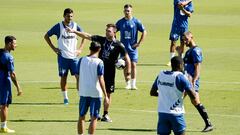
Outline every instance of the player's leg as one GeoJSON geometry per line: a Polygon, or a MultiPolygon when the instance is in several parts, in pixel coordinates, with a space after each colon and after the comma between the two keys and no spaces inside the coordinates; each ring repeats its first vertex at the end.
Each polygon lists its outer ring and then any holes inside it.
{"type": "Polygon", "coordinates": [[[171,116],[170,120],[174,134],[175,135],[185,135],[186,124],[184,118],[183,114],[176,115],[174,114],[175,115],[169,114],[171,115],[170,118],[171,116]]]}
{"type": "Polygon", "coordinates": [[[158,111],[158,118],[157,133],[159,135],[170,135],[171,133],[171,126],[169,122],[168,117],[166,113],[159,113],[158,111]]]}
{"type": "Polygon", "coordinates": [[[194,86],[196,93],[197,104],[198,103],[197,105],[194,105],[195,107],[198,111],[205,123],[205,128],[201,131],[205,132],[212,131],[213,129],[213,127],[208,116],[208,115],[207,111],[203,105],[203,103],[202,105],[200,101],[199,90],[199,85],[200,87],[199,83],[199,80],[198,79],[195,83],[195,86],[194,86]]]}
{"type": "Polygon", "coordinates": [[[8,105],[1,105],[1,113],[0,111],[1,117],[1,128],[6,128],[7,127],[6,122],[7,124],[8,109],[8,105]]]}
{"type": "Polygon", "coordinates": [[[89,97],[85,97],[81,96],[79,102],[79,118],[77,126],[78,128],[78,134],[83,134],[84,132],[85,116],[87,112],[90,105],[90,102],[89,97]]]}
{"type": "Polygon", "coordinates": [[[97,121],[99,116],[99,113],[101,105],[101,98],[90,98],[92,99],[90,105],[90,109],[91,121],[89,127],[88,133],[91,135],[93,135],[97,125],[97,121]]]}
{"type": "MultiPolygon", "coordinates": [[[[170,48],[170,61],[172,57],[173,58],[175,56],[176,44],[179,37],[179,34],[177,33],[179,33],[177,28],[174,26],[172,26],[172,27],[169,39],[171,41],[170,48]]],[[[170,66],[171,64],[169,61],[167,65],[170,66]]]]}
{"type": "Polygon", "coordinates": [[[64,58],[63,57],[59,55],[58,58],[58,65],[60,80],[60,84],[62,93],[64,100],[64,104],[68,104],[69,103],[68,101],[67,86],[67,78],[69,67],[69,60],[64,58]]]}
{"type": "MultiPolygon", "coordinates": [[[[126,84],[125,90],[126,88],[127,90],[131,89],[131,79],[129,79],[127,78],[128,74],[127,76],[128,72],[128,69],[126,68],[125,67],[123,71],[124,75],[126,84]]],[[[130,71],[130,73],[131,73],[131,72],[130,71]]]]}
{"type": "Polygon", "coordinates": [[[111,118],[109,116],[109,108],[111,104],[112,99],[111,98],[111,93],[107,92],[107,96],[109,99],[109,103],[106,103],[104,100],[104,108],[103,117],[102,115],[101,121],[108,122],[112,122],[111,118]]]}
{"type": "Polygon", "coordinates": [[[137,67],[137,63],[133,61],[131,63],[131,89],[136,90],[137,89],[136,84],[137,68],[135,67],[137,67]]]}

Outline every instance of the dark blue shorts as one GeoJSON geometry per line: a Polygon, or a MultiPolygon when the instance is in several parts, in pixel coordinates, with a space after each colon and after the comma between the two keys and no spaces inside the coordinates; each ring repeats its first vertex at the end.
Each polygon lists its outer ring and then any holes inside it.
{"type": "Polygon", "coordinates": [[[87,112],[89,107],[90,107],[90,116],[93,117],[97,117],[98,119],[101,105],[101,98],[99,98],[85,97],[81,96],[80,98],[79,105],[79,116],[83,117],[84,116],[85,116],[87,112]]]}
{"type": "Polygon", "coordinates": [[[186,127],[186,126],[183,114],[176,115],[172,114],[162,113],[158,113],[158,119],[159,117],[158,122],[157,133],[161,135],[162,134],[170,134],[171,132],[172,129],[174,133],[183,133],[185,131],[186,127]]]}
{"type": "Polygon", "coordinates": [[[9,76],[7,79],[0,78],[1,79],[0,82],[0,105],[7,105],[12,103],[12,96],[11,85],[11,81],[9,76]]]}
{"type": "Polygon", "coordinates": [[[169,40],[173,41],[177,41],[179,38],[180,37],[181,42],[183,39],[183,34],[188,31],[188,28],[183,28],[172,26],[171,32],[170,35],[169,40]]]}
{"type": "Polygon", "coordinates": [[[78,61],[77,57],[76,59],[67,59],[63,57],[60,55],[58,55],[58,62],[59,76],[61,77],[63,76],[67,76],[68,74],[69,69],[71,73],[71,75],[76,75],[77,73],[77,67],[78,61]]]}

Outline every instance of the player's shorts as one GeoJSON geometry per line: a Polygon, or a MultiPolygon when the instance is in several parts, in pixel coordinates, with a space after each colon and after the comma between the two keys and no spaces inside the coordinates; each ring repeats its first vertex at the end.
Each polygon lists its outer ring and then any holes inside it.
{"type": "Polygon", "coordinates": [[[174,133],[183,133],[185,131],[186,127],[186,125],[183,114],[176,115],[174,114],[160,113],[159,111],[158,115],[158,119],[159,117],[158,121],[157,134],[163,135],[168,134],[172,133],[171,132],[172,129],[174,133]]]}
{"type": "Polygon", "coordinates": [[[9,76],[7,79],[0,78],[1,79],[0,82],[0,105],[7,105],[12,103],[12,96],[11,85],[11,81],[9,76]]]}
{"type": "Polygon", "coordinates": [[[183,39],[183,34],[188,31],[188,28],[172,26],[171,32],[170,35],[169,40],[173,41],[177,41],[179,38],[180,37],[181,42],[183,39]]]}
{"type": "Polygon", "coordinates": [[[131,62],[133,62],[137,63],[138,61],[138,54],[137,50],[136,50],[132,52],[128,51],[128,54],[130,58],[131,62]]]}
{"type": "Polygon", "coordinates": [[[71,73],[71,75],[76,75],[77,73],[77,67],[78,61],[77,57],[76,59],[67,59],[63,57],[60,55],[58,55],[58,62],[59,76],[61,77],[63,76],[67,76],[68,74],[69,69],[71,73]]]}
{"type": "Polygon", "coordinates": [[[106,88],[106,92],[109,93],[113,93],[115,89],[115,74],[116,70],[114,64],[113,66],[111,65],[112,66],[107,66],[107,64],[104,64],[104,79],[106,88]]]}
{"type": "Polygon", "coordinates": [[[80,96],[79,107],[79,116],[81,116],[81,117],[85,116],[87,112],[89,107],[90,107],[90,116],[93,117],[97,117],[98,119],[101,105],[101,100],[100,96],[99,98],[86,97],[80,96]]]}

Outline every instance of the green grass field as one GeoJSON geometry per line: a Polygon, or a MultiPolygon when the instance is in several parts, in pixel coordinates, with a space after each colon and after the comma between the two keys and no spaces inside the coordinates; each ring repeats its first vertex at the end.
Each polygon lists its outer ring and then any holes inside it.
{"type": "MultiPolygon", "coordinates": [[[[82,26],[85,31],[94,34],[104,35],[106,23],[115,23],[119,18],[123,17],[123,5],[128,2],[134,5],[134,15],[144,23],[148,33],[147,37],[143,45],[139,49],[140,56],[138,68],[138,91],[125,91],[122,72],[117,72],[116,83],[116,91],[113,95],[113,101],[110,111],[110,115],[113,119],[113,123],[105,123],[99,122],[97,127],[96,134],[101,135],[152,135],[156,134],[157,117],[157,98],[149,97],[149,91],[156,76],[161,69],[170,69],[164,65],[168,62],[169,56],[169,32],[171,27],[173,12],[172,0],[132,0],[128,1],[124,0],[119,1],[115,0],[86,0],[88,1],[76,0],[9,0],[0,2],[0,47],[2,48],[4,44],[4,36],[10,34],[17,36],[18,47],[13,54],[15,58],[15,66],[17,75],[24,93],[23,97],[17,97],[15,87],[13,90],[14,96],[13,103],[10,107],[8,126],[16,130],[16,135],[72,135],[76,134],[76,122],[78,118],[78,96],[75,87],[74,78],[69,76],[69,91],[70,103],[67,107],[62,104],[62,96],[60,92],[56,56],[44,41],[43,37],[47,30],[58,22],[62,20],[63,11],[66,7],[70,7],[74,9],[75,15],[74,20],[82,26]]],[[[239,135],[240,111],[239,106],[240,98],[240,63],[239,56],[240,48],[239,44],[240,26],[240,0],[228,0],[227,3],[223,0],[206,0],[194,1],[195,11],[190,20],[190,29],[195,36],[195,40],[203,50],[204,56],[204,61],[202,65],[201,78],[201,88],[200,93],[202,102],[206,107],[210,116],[211,120],[215,127],[214,131],[205,134],[214,135],[239,135]]],[[[197,111],[191,104],[188,98],[185,101],[187,129],[187,135],[200,135],[204,124],[197,111]]],[[[88,54],[88,47],[89,42],[87,42],[82,56],[88,54]]],[[[85,123],[87,128],[89,123],[85,123]]]]}

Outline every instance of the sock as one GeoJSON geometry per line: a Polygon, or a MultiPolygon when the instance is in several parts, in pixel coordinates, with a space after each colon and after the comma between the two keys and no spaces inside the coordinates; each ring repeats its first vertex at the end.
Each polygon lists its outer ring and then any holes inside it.
{"type": "Polygon", "coordinates": [[[174,52],[170,52],[170,61],[175,55],[175,53],[174,52]]]}
{"type": "Polygon", "coordinates": [[[62,91],[62,92],[64,99],[68,99],[68,96],[67,91],[62,91]]]}
{"type": "Polygon", "coordinates": [[[131,80],[132,85],[131,83],[132,87],[136,87],[136,79],[131,79],[131,80]]]}
{"type": "Polygon", "coordinates": [[[201,104],[199,104],[195,106],[197,109],[199,113],[204,121],[206,126],[210,126],[211,124],[206,110],[204,106],[200,103],[201,104]]]}
{"type": "Polygon", "coordinates": [[[126,81],[126,85],[129,86],[131,85],[131,80],[127,80],[129,81],[126,81]]]}
{"type": "Polygon", "coordinates": [[[7,126],[7,121],[3,121],[5,122],[1,122],[1,128],[6,128],[7,126]]]}
{"type": "Polygon", "coordinates": [[[108,114],[108,111],[104,111],[103,117],[104,116],[108,114]]]}

